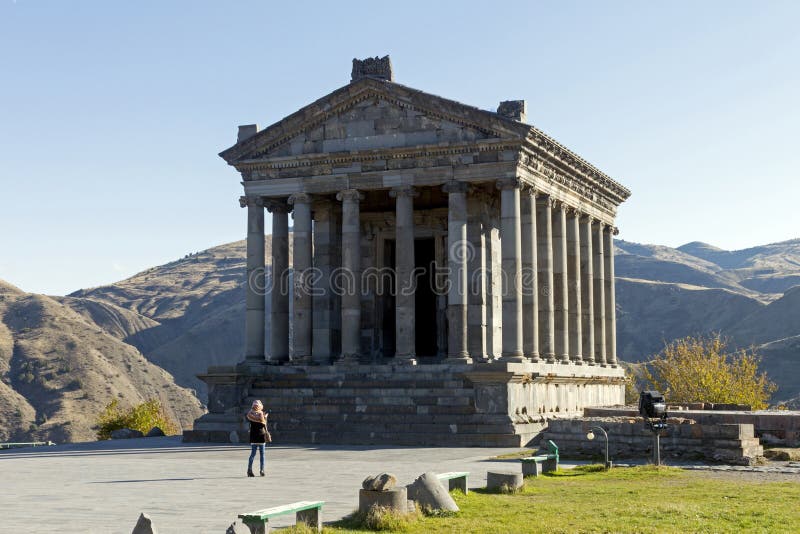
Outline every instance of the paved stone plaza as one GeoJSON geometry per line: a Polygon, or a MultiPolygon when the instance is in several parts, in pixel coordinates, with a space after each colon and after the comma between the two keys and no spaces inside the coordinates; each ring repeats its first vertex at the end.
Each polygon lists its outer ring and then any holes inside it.
{"type": "MultiPolygon", "coordinates": [[[[245,474],[249,445],[184,444],[174,437],[88,443],[0,451],[0,478],[2,482],[0,532],[20,532],[130,534],[140,512],[148,513],[161,533],[208,533],[223,534],[238,513],[303,500],[324,500],[323,519],[328,522],[342,517],[356,509],[362,480],[368,475],[386,471],[396,474],[403,485],[409,483],[425,471],[470,471],[470,487],[485,486],[486,470],[494,468],[519,468],[516,461],[490,461],[490,457],[517,449],[296,446],[270,446],[267,452],[267,477],[248,479],[245,474]]],[[[290,525],[294,518],[288,517],[275,525],[290,525]]]]}

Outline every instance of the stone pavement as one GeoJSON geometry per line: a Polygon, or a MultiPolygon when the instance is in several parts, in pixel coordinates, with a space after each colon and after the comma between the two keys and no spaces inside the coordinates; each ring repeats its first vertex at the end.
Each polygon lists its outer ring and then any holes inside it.
{"type": "MultiPolygon", "coordinates": [[[[20,532],[130,534],[140,513],[148,513],[161,534],[206,533],[223,534],[239,513],[302,500],[324,500],[323,519],[328,522],[345,516],[357,508],[358,490],[365,476],[386,471],[396,474],[400,484],[408,484],[425,471],[470,471],[469,487],[485,486],[487,469],[520,469],[517,460],[489,460],[490,457],[518,449],[339,446],[269,446],[267,450],[267,477],[245,477],[249,446],[218,444],[183,444],[177,436],[87,443],[0,451],[0,532],[20,532]]],[[[278,526],[293,523],[293,517],[286,517],[278,526]]]]}

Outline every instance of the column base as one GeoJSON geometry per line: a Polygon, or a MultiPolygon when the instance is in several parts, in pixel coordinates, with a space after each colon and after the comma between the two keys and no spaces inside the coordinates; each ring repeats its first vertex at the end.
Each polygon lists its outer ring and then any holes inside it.
{"type": "Polygon", "coordinates": [[[538,352],[534,352],[527,356],[526,355],[527,360],[531,362],[532,363],[538,363],[540,360],[539,354],[538,352]]]}

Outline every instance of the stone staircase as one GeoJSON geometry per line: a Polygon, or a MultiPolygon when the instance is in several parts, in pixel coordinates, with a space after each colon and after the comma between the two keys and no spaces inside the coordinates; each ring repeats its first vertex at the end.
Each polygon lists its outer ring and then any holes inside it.
{"type": "Polygon", "coordinates": [[[373,370],[346,372],[315,371],[311,367],[309,372],[282,373],[255,378],[246,397],[247,404],[259,398],[270,412],[269,427],[275,443],[377,444],[452,446],[515,447],[523,445],[542,429],[542,424],[515,420],[507,414],[479,414],[475,406],[475,391],[468,380],[447,369],[377,372],[373,370]]]}

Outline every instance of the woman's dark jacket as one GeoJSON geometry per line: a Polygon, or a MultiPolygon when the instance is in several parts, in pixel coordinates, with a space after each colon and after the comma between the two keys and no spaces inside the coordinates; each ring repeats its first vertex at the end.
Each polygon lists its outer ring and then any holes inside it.
{"type": "Polygon", "coordinates": [[[259,444],[266,443],[266,424],[259,422],[255,422],[248,420],[250,427],[249,437],[251,443],[259,444]]]}

